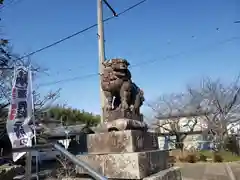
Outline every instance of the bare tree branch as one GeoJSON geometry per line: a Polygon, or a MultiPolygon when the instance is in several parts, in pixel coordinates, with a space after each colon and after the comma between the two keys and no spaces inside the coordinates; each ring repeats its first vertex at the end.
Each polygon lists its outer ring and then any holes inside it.
{"type": "Polygon", "coordinates": [[[208,112],[204,112],[201,108],[199,101],[194,100],[190,94],[170,94],[172,95],[164,96],[160,97],[156,102],[148,105],[154,110],[156,115],[154,121],[152,125],[154,129],[158,129],[158,133],[165,133],[176,137],[176,142],[175,146],[178,148],[183,149],[183,142],[189,133],[196,131],[195,127],[196,128],[200,121],[198,117],[210,113],[208,112]]]}
{"type": "Polygon", "coordinates": [[[239,75],[236,80],[232,83],[228,85],[223,83],[219,80],[214,81],[209,78],[203,80],[200,87],[188,87],[188,91],[191,95],[193,99],[197,99],[200,102],[206,101],[205,106],[201,106],[201,109],[211,109],[212,113],[205,115],[206,119],[208,122],[208,126],[214,134],[214,135],[218,142],[222,142],[224,137],[228,132],[230,123],[240,123],[240,96],[239,75]]]}

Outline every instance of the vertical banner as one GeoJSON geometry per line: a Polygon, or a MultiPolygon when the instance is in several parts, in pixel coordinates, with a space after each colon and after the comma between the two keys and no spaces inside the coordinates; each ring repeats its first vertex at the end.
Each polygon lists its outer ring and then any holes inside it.
{"type": "MultiPolygon", "coordinates": [[[[28,124],[32,116],[32,91],[31,72],[28,68],[21,66],[17,67],[16,67],[14,71],[14,75],[12,87],[12,95],[7,122],[6,127],[7,125],[7,132],[12,145],[12,148],[17,148],[29,146],[33,146],[32,145],[33,132],[31,128],[28,124]]],[[[25,153],[26,152],[20,152],[18,153],[13,153],[13,161],[16,161],[22,157],[25,153]]]]}

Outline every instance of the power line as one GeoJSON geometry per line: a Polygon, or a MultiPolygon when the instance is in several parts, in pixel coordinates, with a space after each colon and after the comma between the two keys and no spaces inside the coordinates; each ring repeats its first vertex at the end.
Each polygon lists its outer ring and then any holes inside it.
{"type": "Polygon", "coordinates": [[[1,11],[2,9],[7,7],[12,4],[15,0],[13,0],[9,1],[6,5],[5,2],[0,8],[1,11]]]}
{"type": "MultiPolygon", "coordinates": [[[[94,24],[77,32],[68,36],[57,41],[53,43],[39,49],[25,55],[17,59],[17,60],[21,60],[25,58],[33,55],[40,52],[45,50],[49,48],[59,44],[78,35],[83,33],[95,27],[97,27],[97,23],[94,24]]],[[[114,18],[124,14],[125,13],[142,4],[148,0],[143,0],[133,5],[117,14],[117,16],[112,16],[105,19],[102,21],[104,22],[108,21],[114,18]]]]}
{"type": "Polygon", "coordinates": [[[97,76],[100,74],[98,73],[94,73],[92,74],[85,75],[81,76],[78,76],[71,78],[64,79],[56,81],[45,83],[39,84],[38,87],[46,86],[62,83],[62,82],[73,81],[83,79],[84,79],[97,76]]]}
{"type": "MultiPolygon", "coordinates": [[[[92,73],[94,74],[90,74],[81,76],[77,76],[72,78],[68,78],[60,80],[47,83],[43,83],[38,85],[38,87],[53,85],[65,82],[73,81],[78,80],[84,79],[97,76],[100,74],[98,73],[92,73]]],[[[232,37],[227,39],[226,39],[217,43],[215,43],[203,48],[202,50],[206,49],[209,50],[209,46],[213,47],[213,45],[219,45],[234,41],[240,39],[240,37],[232,37]]],[[[170,59],[173,58],[189,53],[193,52],[200,49],[196,49],[191,51],[182,52],[167,56],[161,59],[162,60],[170,59]]],[[[130,68],[134,68],[142,65],[146,66],[145,65],[153,63],[159,61],[159,59],[155,59],[151,61],[143,61],[134,65],[131,65],[130,68]]]]}
{"type": "MultiPolygon", "coordinates": [[[[200,49],[201,48],[194,49],[187,51],[183,51],[175,54],[169,55],[163,58],[163,60],[174,58],[180,56],[191,53],[196,51],[200,51],[209,50],[209,47],[214,47],[212,46],[216,45],[214,46],[223,44],[227,43],[240,39],[240,37],[230,37],[232,38],[225,39],[225,40],[214,43],[208,46],[206,46],[200,49]]],[[[137,64],[131,66],[131,68],[141,66],[143,64],[150,64],[155,62],[159,60],[157,59],[153,59],[155,60],[147,61],[143,61],[137,64]]]]}
{"type": "MultiPolygon", "coordinates": [[[[56,73],[51,73],[51,75],[57,75],[61,73],[62,73],[62,71],[68,72],[70,72],[77,68],[77,69],[81,68],[85,68],[86,65],[83,65],[79,66],[74,66],[74,68],[68,68],[67,71],[65,67],[64,70],[55,72],[56,73]]],[[[174,56],[185,55],[183,54],[188,52],[179,52],[179,53],[169,56],[168,56],[163,59],[173,58],[174,56]]],[[[195,39],[196,39],[197,36],[193,35],[191,35],[190,38],[195,39]]],[[[220,30],[220,28],[215,28],[215,31],[219,32],[220,30]]],[[[134,65],[130,66],[132,67],[135,66],[139,66],[136,64],[134,65]]],[[[157,60],[153,60],[151,61],[152,63],[156,61],[157,60]]],[[[226,42],[219,42],[219,44],[224,43],[226,42]]],[[[149,61],[145,61],[149,64],[150,64],[149,61]]],[[[166,43],[169,44],[169,41],[166,43]]],[[[49,74],[48,76],[50,76],[49,74]]]]}
{"type": "Polygon", "coordinates": [[[13,0],[9,1],[7,4],[3,4],[0,8],[0,10],[5,9],[9,7],[22,1],[23,0],[13,0]]]}

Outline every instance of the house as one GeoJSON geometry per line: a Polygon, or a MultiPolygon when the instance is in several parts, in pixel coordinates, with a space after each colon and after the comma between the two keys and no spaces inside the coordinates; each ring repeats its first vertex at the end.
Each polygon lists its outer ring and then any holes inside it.
{"type": "Polygon", "coordinates": [[[177,132],[183,135],[183,136],[187,134],[187,135],[184,139],[183,144],[184,142],[184,148],[187,149],[196,148],[194,149],[201,148],[199,149],[205,148],[207,142],[207,133],[208,127],[205,119],[204,116],[195,116],[193,117],[181,117],[169,119],[166,119],[158,120],[158,130],[159,136],[158,141],[159,139],[159,145],[160,149],[175,149],[175,146],[176,138],[173,132],[177,132]]]}
{"type": "Polygon", "coordinates": [[[236,123],[230,123],[228,126],[227,124],[228,134],[240,134],[240,126],[239,122],[234,122],[236,123]]]}
{"type": "MultiPolygon", "coordinates": [[[[48,119],[44,118],[39,118],[39,119],[35,124],[36,131],[37,137],[37,144],[56,143],[58,142],[71,152],[74,153],[82,152],[83,153],[87,151],[86,144],[86,134],[93,133],[93,131],[86,125],[85,124],[69,126],[62,126],[61,121],[49,118],[48,119]],[[79,142],[76,148],[76,144],[75,142],[75,147],[73,147],[75,141],[79,142]]],[[[6,131],[6,122],[5,120],[3,124],[3,128],[0,134],[1,134],[0,145],[3,151],[1,155],[7,157],[12,157],[11,149],[12,149],[10,140],[6,131]]],[[[47,160],[54,159],[59,153],[51,150],[47,151],[43,150],[45,151],[32,152],[33,156],[36,156],[37,153],[39,157],[39,160],[47,160]]],[[[33,126],[34,125],[30,123],[30,125],[32,125],[33,126]]],[[[33,139],[33,143],[34,145],[34,141],[33,139]]]]}

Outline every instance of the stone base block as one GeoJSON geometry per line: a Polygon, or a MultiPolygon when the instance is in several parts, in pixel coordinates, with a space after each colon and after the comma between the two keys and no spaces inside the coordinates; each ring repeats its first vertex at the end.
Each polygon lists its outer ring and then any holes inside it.
{"type": "Polygon", "coordinates": [[[120,108],[118,108],[114,110],[106,111],[107,110],[103,109],[104,114],[103,112],[104,121],[111,122],[109,121],[113,121],[117,119],[131,119],[139,121],[143,121],[143,117],[142,114],[136,114],[129,110],[122,111],[120,108]]]}
{"type": "Polygon", "coordinates": [[[172,167],[167,169],[166,169],[159,172],[150,176],[143,178],[143,180],[182,180],[181,172],[179,167],[172,167]]]}
{"type": "Polygon", "coordinates": [[[140,121],[136,120],[123,118],[124,119],[117,119],[112,121],[101,123],[98,127],[94,128],[94,131],[97,132],[104,132],[115,131],[132,130],[138,130],[147,131],[148,127],[146,123],[144,121],[140,121]]]}
{"type": "Polygon", "coordinates": [[[91,134],[87,136],[87,142],[88,152],[91,153],[107,153],[112,152],[110,153],[135,152],[148,151],[153,150],[157,150],[159,149],[158,145],[158,141],[157,137],[154,133],[141,131],[139,130],[127,130],[123,131],[116,131],[101,133],[91,134]]]}
{"type": "MultiPolygon", "coordinates": [[[[82,160],[88,164],[97,171],[103,175],[110,179],[141,179],[155,173],[159,172],[159,171],[167,168],[168,151],[155,150],[155,151],[138,152],[130,153],[108,154],[96,154],[80,155],[76,157],[82,160]]],[[[83,174],[87,173],[80,167],[76,168],[78,174],[83,174]]]]}

